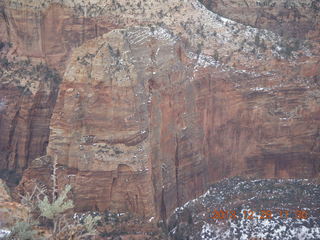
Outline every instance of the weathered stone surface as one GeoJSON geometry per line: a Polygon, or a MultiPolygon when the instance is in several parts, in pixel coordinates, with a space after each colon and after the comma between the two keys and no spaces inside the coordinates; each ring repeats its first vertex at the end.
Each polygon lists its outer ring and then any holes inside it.
{"type": "MultiPolygon", "coordinates": [[[[45,154],[48,141],[49,131],[49,125],[58,90],[60,79],[56,72],[41,64],[37,65],[32,65],[28,60],[20,61],[8,60],[7,55],[10,49],[6,42],[0,55],[1,59],[0,84],[0,129],[1,133],[0,138],[0,176],[7,179],[6,175],[13,175],[17,172],[21,174],[22,170],[26,168],[31,160],[45,154]]],[[[8,176],[11,182],[17,184],[16,180],[12,177],[8,176]]]]}
{"type": "Polygon", "coordinates": [[[59,164],[79,170],[75,176],[69,178],[76,185],[74,190],[79,207],[89,207],[94,205],[101,210],[108,208],[135,212],[151,216],[155,211],[152,181],[151,140],[150,132],[151,128],[150,109],[152,105],[152,92],[153,85],[173,86],[179,84],[186,76],[185,67],[179,59],[177,52],[179,47],[174,39],[163,39],[161,34],[166,33],[164,29],[157,29],[153,32],[148,28],[134,28],[127,30],[118,30],[95,40],[89,41],[79,48],[75,50],[68,66],[51,122],[51,131],[48,149],[48,154],[52,156],[57,155],[59,164]],[[93,193],[98,197],[91,197],[93,193]],[[175,74],[179,79],[173,78],[175,74]]]}
{"type": "Polygon", "coordinates": [[[267,29],[275,32],[283,36],[298,38],[308,38],[316,40],[319,39],[319,19],[320,3],[316,0],[307,0],[309,1],[296,0],[292,1],[286,0],[275,1],[265,0],[258,1],[254,0],[249,0],[237,1],[225,0],[221,1],[217,0],[200,0],[208,9],[225,17],[259,28],[267,29]]]}
{"type": "Polygon", "coordinates": [[[156,214],[164,218],[176,207],[197,196],[206,189],[209,184],[222,178],[237,175],[252,175],[258,177],[301,177],[305,178],[317,176],[319,171],[318,129],[319,124],[318,89],[317,83],[307,82],[299,83],[298,79],[289,81],[284,76],[280,85],[275,76],[282,76],[282,72],[278,70],[277,75],[265,75],[249,72],[238,72],[234,69],[220,65],[213,58],[202,55],[194,59],[184,44],[161,28],[150,29],[141,27],[114,31],[102,37],[88,42],[74,51],[65,74],[51,122],[51,131],[48,149],[49,155],[58,157],[58,162],[62,169],[59,179],[62,185],[69,181],[74,187],[74,197],[79,209],[95,208],[100,210],[109,209],[134,212],[145,215],[156,214]],[[270,79],[266,87],[266,79],[270,79]],[[308,126],[303,123],[309,121],[308,126]]]}
{"type": "MultiPolygon", "coordinates": [[[[316,40],[319,35],[316,31],[303,32],[298,43],[293,38],[283,38],[271,31],[254,28],[222,17],[207,10],[196,1],[172,1],[172,5],[151,1],[139,8],[136,1],[126,8],[122,1],[117,2],[121,7],[97,1],[91,4],[85,2],[65,1],[65,7],[48,1],[42,5],[33,1],[28,1],[32,6],[24,7],[48,18],[48,31],[50,37],[46,40],[30,39],[29,44],[35,42],[28,51],[26,39],[15,37],[17,55],[34,55],[32,60],[44,58],[64,76],[59,88],[59,93],[50,124],[50,134],[46,157],[37,159],[25,173],[20,185],[27,187],[30,180],[37,178],[50,185],[51,168],[42,163],[56,156],[58,160],[58,182],[60,186],[70,182],[73,186],[73,196],[78,210],[90,209],[128,211],[143,215],[167,218],[174,208],[199,195],[212,183],[220,179],[236,175],[249,175],[262,178],[283,177],[311,178],[319,175],[320,146],[319,141],[320,118],[319,67],[319,46],[316,40]],[[104,27],[111,16],[116,25],[125,27],[100,36],[103,31],[110,31],[109,27],[81,40],[73,36],[84,36],[80,26],[91,28],[98,21],[104,27]],[[144,25],[161,21],[166,28],[157,25],[129,27],[136,24],[144,25]],[[90,24],[71,25],[88,17],[90,24]],[[56,10],[58,15],[57,20],[52,17],[56,10]]],[[[18,14],[19,8],[8,4],[12,19],[18,14]]],[[[272,30],[270,25],[262,25],[257,26],[272,30]]],[[[23,27],[12,25],[9,29],[19,29],[23,27]]],[[[39,21],[35,21],[34,29],[38,29],[39,21]]],[[[243,23],[252,24],[244,18],[243,23]]]]}
{"type": "Polygon", "coordinates": [[[114,22],[103,19],[92,18],[76,15],[72,9],[58,3],[54,3],[44,8],[39,1],[34,4],[22,1],[7,1],[1,8],[0,23],[1,25],[0,40],[10,42],[14,45],[14,56],[26,56],[36,62],[45,61],[49,66],[58,70],[62,73],[67,65],[65,64],[71,52],[72,48],[77,47],[87,40],[94,38],[114,28],[114,22]]]}

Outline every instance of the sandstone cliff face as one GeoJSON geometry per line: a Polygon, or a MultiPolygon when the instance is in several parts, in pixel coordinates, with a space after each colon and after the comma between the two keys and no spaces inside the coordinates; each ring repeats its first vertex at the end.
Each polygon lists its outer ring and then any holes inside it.
{"type": "Polygon", "coordinates": [[[51,123],[51,131],[48,149],[48,154],[57,157],[61,170],[59,177],[61,184],[68,182],[74,186],[74,196],[79,209],[96,208],[100,210],[109,209],[134,212],[145,215],[156,214],[165,218],[176,207],[197,196],[206,189],[209,184],[224,177],[238,175],[252,175],[258,177],[315,177],[319,172],[319,137],[318,133],[319,121],[319,100],[317,83],[294,80],[278,82],[276,76],[284,73],[264,75],[247,72],[238,72],[207,56],[191,54],[183,42],[162,28],[130,28],[125,30],[114,31],[102,37],[88,42],[74,51],[67,68],[51,123]]]}
{"type": "MultiPolygon", "coordinates": [[[[126,7],[122,1],[85,3],[66,1],[61,6],[49,0],[43,4],[30,1],[22,8],[41,15],[43,20],[29,20],[35,24],[31,31],[39,31],[38,24],[45,24],[41,34],[29,34],[35,39],[28,40],[8,32],[26,33],[21,21],[13,21],[19,10],[12,0],[5,8],[7,28],[2,34],[3,39],[12,36],[17,56],[27,55],[34,61],[45,59],[50,66],[57,68],[63,78],[52,115],[45,117],[46,128],[50,120],[50,134],[46,151],[39,150],[26,161],[30,167],[24,174],[20,187],[26,187],[31,179],[36,178],[50,185],[51,163],[56,156],[58,163],[58,182],[61,187],[67,182],[73,185],[73,195],[78,211],[88,209],[130,211],[141,215],[167,218],[174,208],[203,193],[211,183],[223,178],[238,175],[249,175],[261,178],[284,177],[312,178],[319,175],[320,159],[320,119],[319,46],[316,40],[319,33],[315,31],[309,36],[306,31],[299,39],[285,38],[271,31],[258,29],[224,18],[207,10],[196,1],[172,1],[172,5],[152,1],[139,6],[139,0],[126,7]],[[29,164],[35,157],[46,155],[29,164]],[[120,26],[125,27],[108,32],[120,26]],[[161,20],[163,27],[156,23],[161,20]],[[93,31],[98,24],[98,32],[93,31]]],[[[250,18],[240,20],[244,23],[273,30],[272,25],[253,25],[250,18]]],[[[6,166],[10,161],[5,159],[0,162],[6,166]]]]}
{"type": "Polygon", "coordinates": [[[0,172],[2,177],[7,178],[14,173],[21,174],[23,169],[25,169],[32,160],[45,154],[48,141],[49,131],[49,123],[56,99],[60,78],[58,74],[44,65],[32,65],[29,60],[19,61],[11,61],[7,59],[7,55],[10,48],[6,42],[2,48],[1,56],[0,95],[0,128],[1,132],[0,139],[0,172]]]}
{"type": "MultiPolygon", "coordinates": [[[[162,138],[161,133],[166,134],[166,129],[159,128],[162,121],[174,121],[174,116],[164,116],[167,120],[156,116],[163,110],[159,100],[153,100],[154,93],[158,97],[162,98],[159,89],[170,91],[169,88],[177,88],[184,82],[188,81],[188,71],[178,55],[180,46],[167,30],[160,28],[153,31],[149,28],[131,28],[127,30],[116,30],[100,38],[88,42],[74,51],[67,68],[51,123],[51,131],[48,149],[48,154],[52,156],[57,155],[59,164],[78,170],[75,176],[69,176],[69,181],[76,186],[74,191],[77,198],[79,207],[88,207],[95,205],[99,209],[109,208],[124,211],[131,211],[146,215],[151,215],[155,212],[154,203],[153,169],[158,163],[165,164],[161,159],[166,156],[156,156],[156,149],[160,148],[159,155],[168,148],[161,144],[162,138]],[[92,193],[99,195],[93,198],[89,197],[92,193]],[[83,189],[84,184],[89,187],[83,189]]],[[[168,179],[168,186],[172,184],[172,179],[168,179]]],[[[172,152],[168,152],[168,157],[172,158],[172,152]]],[[[154,184],[158,184],[162,181],[155,180],[154,184]]],[[[173,147],[176,142],[171,142],[173,147]]],[[[171,141],[170,135],[167,139],[171,141]]]]}
{"type": "Polygon", "coordinates": [[[31,2],[3,1],[0,4],[0,13],[1,69],[1,86],[0,145],[1,152],[0,173],[2,177],[16,184],[23,169],[27,167],[32,160],[46,154],[46,147],[48,143],[49,129],[49,124],[59,88],[59,83],[65,69],[67,60],[72,48],[80,45],[87,40],[98,36],[112,28],[112,21],[96,19],[75,15],[73,11],[57,3],[50,5],[40,11],[38,3],[34,6],[31,2]]]}
{"type": "Polygon", "coordinates": [[[15,55],[20,56],[27,56],[37,62],[45,61],[49,66],[58,70],[62,73],[65,68],[67,59],[71,52],[71,49],[80,45],[89,39],[94,38],[114,28],[114,23],[105,19],[98,19],[88,18],[83,16],[75,15],[74,11],[58,3],[53,3],[40,11],[39,6],[43,6],[40,1],[33,5],[29,2],[13,1],[9,1],[2,5],[0,18],[1,30],[1,37],[2,41],[10,42],[14,44],[15,55]]]}

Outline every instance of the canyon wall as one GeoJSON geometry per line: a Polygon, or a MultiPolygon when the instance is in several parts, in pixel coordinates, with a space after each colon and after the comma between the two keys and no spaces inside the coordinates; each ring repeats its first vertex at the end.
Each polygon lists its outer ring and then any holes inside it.
{"type": "MultiPolygon", "coordinates": [[[[140,215],[167,218],[175,208],[203,193],[211,183],[226,177],[241,175],[263,178],[312,178],[320,175],[320,69],[318,35],[316,28],[306,31],[294,39],[290,33],[280,36],[273,26],[273,18],[268,19],[270,24],[252,24],[251,19],[239,19],[235,11],[227,12],[217,2],[211,12],[195,1],[183,2],[175,1],[169,6],[163,2],[140,3],[134,0],[128,7],[121,1],[108,2],[104,6],[100,0],[83,6],[75,1],[65,1],[62,5],[52,1],[42,2],[22,1],[23,7],[17,7],[19,2],[9,1],[2,7],[1,38],[3,42],[13,42],[13,47],[6,46],[6,57],[17,65],[19,70],[43,66],[30,73],[30,83],[39,84],[28,96],[21,98],[29,104],[17,100],[19,86],[14,85],[2,92],[1,97],[10,99],[11,107],[2,108],[1,132],[12,126],[20,126],[3,137],[0,143],[2,154],[0,165],[2,169],[26,169],[17,190],[25,191],[34,180],[49,185],[53,162],[57,160],[57,173],[59,187],[69,183],[73,186],[73,197],[77,210],[98,210],[129,211],[140,215]],[[51,73],[58,73],[62,82],[40,77],[42,68],[51,73]],[[24,60],[27,56],[30,60],[29,65],[21,65],[24,60]],[[227,19],[216,14],[218,12],[232,20],[227,19]]],[[[3,89],[6,85],[6,81],[16,75],[8,74],[0,80],[3,89]]]]}
{"type": "Polygon", "coordinates": [[[19,180],[19,176],[32,160],[46,154],[46,149],[48,141],[50,120],[56,99],[59,83],[62,80],[58,73],[41,64],[33,66],[28,60],[22,60],[18,61],[8,60],[7,54],[11,49],[8,43],[4,43],[1,52],[0,100],[0,127],[1,131],[0,140],[0,174],[11,183],[17,184],[19,180]]]}
{"type": "Polygon", "coordinates": [[[1,69],[1,106],[0,147],[1,151],[0,172],[3,178],[7,179],[16,184],[23,170],[27,168],[31,161],[46,154],[49,134],[49,125],[57,94],[59,90],[59,85],[65,69],[67,60],[72,48],[80,45],[87,40],[94,38],[115,27],[110,21],[83,17],[74,15],[71,10],[57,3],[52,4],[42,11],[35,5],[28,5],[28,2],[2,1],[0,5],[0,13],[1,69]]]}

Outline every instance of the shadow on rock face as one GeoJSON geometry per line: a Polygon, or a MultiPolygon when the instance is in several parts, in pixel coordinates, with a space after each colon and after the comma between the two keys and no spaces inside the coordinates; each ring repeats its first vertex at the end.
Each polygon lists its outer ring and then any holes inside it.
{"type": "Polygon", "coordinates": [[[18,173],[14,170],[0,169],[0,179],[2,179],[7,183],[9,187],[13,187],[18,185],[20,180],[21,180],[21,174],[18,173]]]}

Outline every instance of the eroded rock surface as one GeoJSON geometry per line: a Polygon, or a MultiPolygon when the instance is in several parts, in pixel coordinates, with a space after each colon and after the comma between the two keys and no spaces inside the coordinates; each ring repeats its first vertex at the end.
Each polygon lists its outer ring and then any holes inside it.
{"type": "Polygon", "coordinates": [[[45,154],[48,141],[50,120],[55,103],[59,85],[61,78],[55,71],[42,64],[32,64],[27,60],[11,60],[7,58],[8,53],[11,49],[8,43],[4,43],[0,56],[1,63],[0,68],[0,129],[1,133],[0,138],[0,176],[7,180],[12,184],[17,184],[18,177],[33,159],[41,156],[45,154]]]}
{"type": "Polygon", "coordinates": [[[303,39],[308,38],[316,40],[319,39],[319,35],[318,31],[319,27],[319,20],[320,2],[316,0],[310,0],[306,1],[298,0],[283,0],[279,1],[267,0],[248,0],[238,1],[222,0],[224,1],[216,0],[200,0],[208,9],[225,17],[233,19],[233,20],[259,28],[267,29],[275,32],[283,36],[303,39]]]}
{"type": "MultiPolygon", "coordinates": [[[[58,160],[58,182],[60,187],[69,182],[73,187],[73,196],[78,210],[96,209],[101,210],[128,211],[147,216],[156,216],[166,219],[175,208],[203,193],[210,184],[223,178],[238,175],[248,175],[262,178],[310,178],[319,176],[320,156],[320,98],[319,79],[320,71],[318,33],[316,26],[306,31],[296,39],[291,38],[292,28],[284,38],[277,33],[287,25],[280,25],[279,31],[273,31],[272,18],[265,24],[256,25],[250,22],[253,18],[241,19],[225,14],[230,20],[208,10],[197,1],[173,1],[170,5],[161,1],[146,2],[132,1],[131,5],[125,5],[123,1],[97,1],[91,2],[65,1],[62,5],[53,1],[9,1],[4,8],[3,18],[7,31],[0,32],[3,39],[12,39],[14,43],[11,52],[6,55],[19,57],[28,55],[33,62],[45,60],[63,76],[59,91],[55,104],[53,114],[44,118],[45,126],[50,122],[50,134],[47,149],[35,151],[32,158],[22,158],[25,166],[31,166],[25,172],[19,187],[27,187],[29,181],[36,178],[49,185],[53,158],[58,160]],[[21,8],[40,15],[31,14],[29,19],[34,25],[29,29],[14,17],[21,18],[21,8]]],[[[11,161],[6,159],[0,161],[5,168],[11,161]]],[[[305,8],[308,13],[313,14],[314,8],[305,8]]],[[[307,24],[317,20],[308,16],[307,24]]]]}

